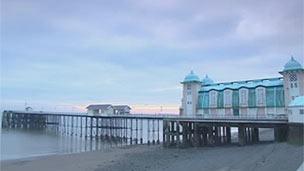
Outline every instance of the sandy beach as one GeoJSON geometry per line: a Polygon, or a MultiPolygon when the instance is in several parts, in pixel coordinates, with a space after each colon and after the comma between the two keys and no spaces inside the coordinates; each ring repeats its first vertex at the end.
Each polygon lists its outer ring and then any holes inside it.
{"type": "Polygon", "coordinates": [[[164,148],[160,145],[153,146],[141,145],[130,146],[121,148],[110,149],[102,152],[98,151],[64,155],[56,155],[5,161],[1,161],[1,171],[32,171],[36,170],[53,171],[117,171],[121,170],[140,171],[154,171],[158,170],[175,171],[193,170],[210,171],[226,171],[230,170],[237,171],[295,171],[299,168],[303,161],[303,146],[296,146],[285,143],[269,143],[241,147],[237,146],[213,147],[191,148],[182,149],[170,148],[164,148]]]}

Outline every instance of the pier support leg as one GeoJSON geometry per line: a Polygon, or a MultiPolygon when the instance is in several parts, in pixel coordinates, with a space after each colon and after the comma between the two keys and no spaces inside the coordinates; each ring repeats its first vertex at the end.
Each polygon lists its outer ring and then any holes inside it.
{"type": "Polygon", "coordinates": [[[192,123],[193,125],[193,143],[192,143],[194,147],[198,147],[199,145],[199,130],[198,123],[192,123]]]}
{"type": "Polygon", "coordinates": [[[240,146],[246,145],[245,144],[245,128],[243,126],[239,126],[238,129],[238,141],[240,146]]]}
{"type": "Polygon", "coordinates": [[[285,142],[287,140],[288,134],[288,128],[286,126],[282,126],[280,127],[275,127],[274,129],[274,133],[275,141],[278,142],[285,142]]]}
{"type": "Polygon", "coordinates": [[[226,138],[227,140],[226,141],[229,145],[231,142],[231,128],[230,127],[226,127],[226,138]]]}

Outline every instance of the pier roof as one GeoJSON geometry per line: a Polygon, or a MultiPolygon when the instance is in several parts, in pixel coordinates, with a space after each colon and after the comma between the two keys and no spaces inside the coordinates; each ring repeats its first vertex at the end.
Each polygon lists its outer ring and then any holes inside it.
{"type": "Polygon", "coordinates": [[[109,108],[110,107],[112,107],[112,105],[108,104],[97,104],[93,105],[90,105],[86,107],[88,110],[99,110],[97,109],[105,110],[109,108]]]}
{"type": "Polygon", "coordinates": [[[292,57],[291,58],[284,66],[284,70],[282,71],[300,70],[303,70],[303,68],[301,64],[292,57]]]}
{"type": "Polygon", "coordinates": [[[249,80],[241,81],[229,82],[219,83],[207,85],[202,85],[200,92],[201,91],[208,91],[215,90],[219,91],[227,89],[238,90],[236,89],[247,88],[255,88],[260,86],[263,87],[268,87],[283,86],[283,80],[282,76],[277,78],[260,79],[254,80],[249,80]]]}
{"type": "Polygon", "coordinates": [[[180,83],[184,83],[197,82],[201,82],[199,77],[192,71],[184,78],[184,81],[180,83]]]}

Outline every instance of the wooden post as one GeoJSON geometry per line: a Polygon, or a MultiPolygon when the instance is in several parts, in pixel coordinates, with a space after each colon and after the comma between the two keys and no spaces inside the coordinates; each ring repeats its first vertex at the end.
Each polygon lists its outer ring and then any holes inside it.
{"type": "Polygon", "coordinates": [[[143,119],[140,120],[141,122],[140,126],[141,124],[141,133],[140,144],[143,144],[143,119]]]}
{"type": "Polygon", "coordinates": [[[155,123],[153,118],[152,123],[152,144],[155,144],[155,123]]]}
{"type": "Polygon", "coordinates": [[[239,124],[238,131],[238,135],[239,145],[241,146],[245,145],[245,139],[244,134],[245,130],[244,126],[240,125],[239,124]]]}
{"type": "Polygon", "coordinates": [[[135,143],[138,144],[138,119],[136,119],[136,139],[135,143]]]}
{"type": "Polygon", "coordinates": [[[199,130],[198,123],[192,122],[193,126],[193,140],[192,144],[194,147],[198,147],[200,143],[199,142],[199,130]]]}
{"type": "Polygon", "coordinates": [[[160,131],[159,126],[159,118],[157,121],[157,144],[160,144],[160,139],[159,135],[160,131]]]}
{"type": "Polygon", "coordinates": [[[231,127],[226,126],[228,127],[226,127],[226,131],[227,143],[230,144],[231,142],[231,127]]]}
{"type": "Polygon", "coordinates": [[[176,146],[179,147],[181,146],[180,135],[180,123],[178,120],[176,123],[176,146]]]}
{"type": "Polygon", "coordinates": [[[92,140],[93,136],[93,117],[90,117],[90,137],[92,140]]]}
{"type": "Polygon", "coordinates": [[[96,122],[96,138],[98,141],[99,137],[99,118],[97,117],[95,118],[96,122]]]}

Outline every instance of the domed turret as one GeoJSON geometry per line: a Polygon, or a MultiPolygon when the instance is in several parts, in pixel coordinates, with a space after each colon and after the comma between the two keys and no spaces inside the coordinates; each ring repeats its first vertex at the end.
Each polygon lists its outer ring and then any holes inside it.
{"type": "Polygon", "coordinates": [[[202,81],[203,85],[209,85],[214,83],[214,81],[210,78],[209,78],[207,74],[204,79],[202,81]]]}
{"type": "Polygon", "coordinates": [[[283,71],[279,72],[283,77],[284,81],[284,86],[283,84],[284,89],[285,103],[285,107],[288,107],[289,103],[295,99],[295,98],[300,96],[304,96],[304,81],[303,83],[304,75],[304,69],[300,62],[296,61],[292,56],[291,58],[284,66],[284,67],[283,71]]]}
{"type": "Polygon", "coordinates": [[[284,70],[282,71],[287,71],[294,70],[303,69],[302,65],[292,57],[291,58],[284,66],[284,70]]]}
{"type": "Polygon", "coordinates": [[[199,77],[192,71],[184,78],[185,79],[181,83],[183,86],[183,93],[182,102],[181,106],[180,113],[182,116],[191,116],[191,117],[196,115],[197,111],[198,97],[198,93],[201,87],[201,82],[199,77]]]}
{"type": "Polygon", "coordinates": [[[181,83],[197,82],[201,82],[199,77],[192,71],[183,79],[185,80],[181,83]]]}

